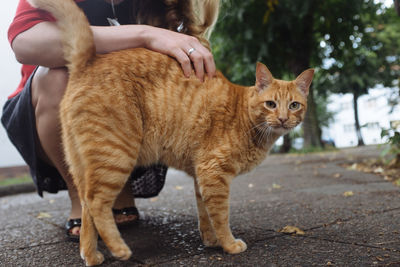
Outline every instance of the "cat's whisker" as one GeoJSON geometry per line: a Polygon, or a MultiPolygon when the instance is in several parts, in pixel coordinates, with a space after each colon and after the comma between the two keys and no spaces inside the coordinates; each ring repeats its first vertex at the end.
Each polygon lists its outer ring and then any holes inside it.
{"type": "Polygon", "coordinates": [[[259,128],[259,126],[260,126],[266,123],[267,122],[262,122],[258,124],[249,129],[248,132],[249,132],[257,128],[259,128]]]}
{"type": "Polygon", "coordinates": [[[267,140],[265,140],[266,138],[265,137],[269,138],[268,137],[268,129],[270,126],[265,122],[263,125],[261,132],[260,138],[258,140],[258,146],[262,145],[267,140]]]}
{"type": "Polygon", "coordinates": [[[264,122],[261,128],[260,126],[261,130],[260,128],[260,133],[258,137],[257,144],[259,147],[262,142],[265,132],[265,124],[264,122]]]}

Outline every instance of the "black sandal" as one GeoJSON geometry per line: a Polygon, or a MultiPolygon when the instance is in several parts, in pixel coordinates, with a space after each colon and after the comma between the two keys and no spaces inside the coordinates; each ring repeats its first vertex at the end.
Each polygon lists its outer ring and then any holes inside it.
{"type": "MultiPolygon", "coordinates": [[[[121,214],[127,216],[132,215],[136,215],[136,219],[117,224],[118,226],[122,226],[131,225],[138,222],[139,218],[139,214],[138,209],[135,206],[121,209],[112,209],[114,215],[119,215],[121,214]]],[[[76,218],[78,219],[69,219],[66,224],[65,226],[66,232],[66,234],[69,240],[75,242],[79,242],[80,237],[81,236],[72,234],[71,231],[74,227],[81,227],[82,221],[81,223],[81,218],[76,218]]]]}
{"type": "Polygon", "coordinates": [[[114,216],[117,215],[126,215],[124,216],[135,215],[136,217],[137,218],[129,221],[126,221],[121,223],[117,223],[118,226],[122,226],[131,225],[137,223],[139,219],[139,214],[138,209],[134,206],[132,207],[131,207],[120,209],[112,209],[114,216]]]}
{"type": "Polygon", "coordinates": [[[69,219],[66,224],[65,226],[66,232],[66,234],[69,240],[75,242],[79,242],[79,235],[75,235],[71,233],[71,230],[75,227],[81,227],[81,218],[76,218],[78,219],[69,219]]]}

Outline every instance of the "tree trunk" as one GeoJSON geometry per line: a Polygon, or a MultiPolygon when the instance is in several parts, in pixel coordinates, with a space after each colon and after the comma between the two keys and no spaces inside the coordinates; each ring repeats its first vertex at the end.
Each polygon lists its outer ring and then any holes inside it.
{"type": "Polygon", "coordinates": [[[289,134],[285,134],[287,135],[284,135],[283,139],[283,143],[281,147],[280,148],[279,152],[282,153],[288,153],[290,151],[291,147],[291,142],[292,142],[291,138],[289,134]]]}
{"type": "MultiPolygon", "coordinates": [[[[299,75],[303,71],[310,67],[310,62],[313,46],[313,37],[314,15],[315,10],[319,2],[314,0],[310,5],[308,12],[304,17],[301,23],[301,26],[304,30],[301,36],[297,36],[296,41],[293,45],[296,52],[293,56],[293,60],[289,62],[289,68],[294,74],[299,75]]],[[[307,104],[308,104],[308,109],[303,123],[304,141],[304,147],[308,147],[312,146],[319,147],[321,146],[321,132],[319,126],[319,122],[316,110],[316,104],[313,95],[313,88],[310,86],[307,104]]]]}
{"type": "Polygon", "coordinates": [[[400,16],[400,0],[394,0],[394,6],[396,11],[399,16],[400,16]]]}
{"type": "Polygon", "coordinates": [[[364,142],[361,134],[361,130],[359,122],[358,109],[358,94],[354,92],[353,95],[353,106],[354,110],[355,128],[356,132],[358,141],[358,146],[364,146],[364,142]]]}
{"type": "Polygon", "coordinates": [[[305,118],[303,123],[304,141],[304,147],[321,147],[321,129],[320,131],[318,124],[319,126],[318,119],[316,109],[316,104],[313,95],[312,87],[311,86],[310,91],[308,98],[308,107],[305,118]]]}

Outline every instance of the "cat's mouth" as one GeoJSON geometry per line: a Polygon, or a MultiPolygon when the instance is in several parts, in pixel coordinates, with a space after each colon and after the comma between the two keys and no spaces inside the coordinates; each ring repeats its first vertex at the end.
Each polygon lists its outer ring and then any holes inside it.
{"type": "Polygon", "coordinates": [[[291,130],[292,130],[293,127],[292,127],[285,125],[275,125],[272,127],[274,131],[282,133],[282,132],[286,132],[285,133],[291,130]]]}

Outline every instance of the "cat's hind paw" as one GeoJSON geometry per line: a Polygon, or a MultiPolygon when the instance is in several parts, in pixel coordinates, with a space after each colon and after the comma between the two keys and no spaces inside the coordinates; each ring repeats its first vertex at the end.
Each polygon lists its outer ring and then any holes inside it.
{"type": "Polygon", "coordinates": [[[117,248],[112,249],[112,255],[116,258],[120,260],[127,260],[131,257],[132,253],[130,249],[127,245],[123,244],[122,244],[117,248]]]}
{"type": "Polygon", "coordinates": [[[92,266],[99,265],[104,262],[104,257],[102,253],[98,251],[95,251],[94,255],[84,255],[84,253],[81,253],[81,258],[85,260],[85,265],[88,266],[92,266]]]}
{"type": "Polygon", "coordinates": [[[236,239],[234,243],[228,245],[223,247],[224,251],[230,254],[237,254],[242,252],[246,250],[247,248],[247,246],[245,242],[240,239],[236,239]]]}

